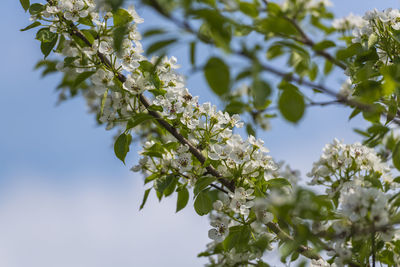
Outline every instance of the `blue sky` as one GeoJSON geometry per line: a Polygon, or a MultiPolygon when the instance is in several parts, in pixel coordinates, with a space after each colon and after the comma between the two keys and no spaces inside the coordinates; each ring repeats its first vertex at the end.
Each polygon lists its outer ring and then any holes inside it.
{"type": "MultiPolygon", "coordinates": [[[[50,76],[42,80],[39,73],[32,68],[42,56],[33,32],[22,32],[18,30],[29,24],[29,16],[24,13],[17,0],[8,0],[1,4],[3,12],[0,21],[2,31],[0,75],[1,81],[0,113],[2,117],[0,139],[0,265],[9,267],[30,266],[97,266],[201,266],[204,261],[196,258],[196,254],[202,250],[208,241],[207,235],[208,227],[207,218],[199,218],[190,207],[175,215],[175,198],[170,199],[160,204],[152,196],[147,208],[138,213],[143,190],[142,177],[129,171],[129,167],[135,163],[135,151],[131,152],[126,167],[114,156],[112,148],[112,133],[96,126],[92,115],[88,114],[84,103],[80,98],[55,106],[58,97],[54,89],[59,81],[59,76],[50,76]]],[[[360,140],[351,129],[362,124],[359,120],[346,121],[350,111],[341,107],[313,108],[299,125],[293,126],[281,120],[273,120],[271,131],[260,134],[275,158],[284,159],[304,174],[318,157],[324,144],[337,137],[348,143],[360,140]]],[[[398,7],[399,1],[335,0],[333,9],[338,16],[344,16],[351,12],[361,14],[372,8],[398,7]]],[[[213,95],[207,91],[201,74],[194,74],[188,80],[188,87],[195,95],[200,94],[201,101],[213,101],[213,95]]],[[[156,25],[163,22],[150,12],[139,8],[139,13],[145,18],[145,25],[156,25]]],[[[183,66],[187,63],[186,50],[171,51],[183,66]]],[[[345,77],[337,75],[331,78],[331,87],[335,87],[345,77]]]]}

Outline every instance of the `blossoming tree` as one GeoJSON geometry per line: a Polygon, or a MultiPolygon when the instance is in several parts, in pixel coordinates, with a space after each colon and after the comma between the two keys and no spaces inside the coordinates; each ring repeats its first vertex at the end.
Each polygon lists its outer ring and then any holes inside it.
{"type": "Polygon", "coordinates": [[[267,250],[279,249],[282,263],[294,262],[300,266],[375,266],[379,263],[388,266],[400,266],[400,239],[398,234],[400,197],[399,191],[400,177],[395,178],[396,168],[400,170],[400,144],[394,133],[400,125],[399,97],[400,93],[400,10],[369,11],[362,17],[354,15],[335,20],[327,0],[286,0],[281,3],[266,1],[213,0],[183,1],[148,0],[143,2],[193,38],[188,42],[192,67],[203,71],[210,88],[224,102],[224,110],[219,110],[211,103],[202,103],[186,89],[184,77],[175,71],[178,67],[176,58],[166,56],[167,49],[179,40],[166,35],[163,27],[144,32],[145,38],[160,37],[144,52],[136,25],[144,22],[132,6],[124,10],[121,0],[50,0],[40,3],[20,0],[23,8],[30,13],[32,23],[21,31],[38,28],[36,35],[45,59],[38,63],[46,74],[58,71],[64,74],[58,87],[61,101],[78,95],[85,98],[98,123],[119,130],[114,146],[115,155],[124,162],[134,136],[142,142],[139,163],[131,169],[143,174],[146,187],[141,208],[143,208],[150,193],[154,192],[159,199],[177,194],[177,212],[185,208],[191,196],[194,200],[194,209],[201,216],[208,215],[210,219],[209,237],[211,241],[199,256],[209,258],[209,266],[269,266],[268,259],[263,256],[267,250]],[[297,124],[308,106],[338,104],[352,108],[350,119],[359,114],[372,125],[359,133],[363,136],[363,142],[348,145],[336,140],[324,147],[323,153],[310,172],[307,187],[296,184],[299,178],[296,172],[275,162],[261,140],[254,137],[256,127],[267,129],[272,108],[276,107],[284,119],[297,124]],[[334,69],[341,70],[347,81],[339,91],[319,82],[334,69]],[[204,64],[197,64],[196,47],[202,43],[224,52],[225,56],[209,57],[204,64]],[[244,62],[233,70],[229,63],[230,57],[244,62]],[[236,128],[244,127],[248,136],[238,134],[236,128]],[[317,102],[314,98],[323,95],[329,101],[317,102]],[[269,76],[275,76],[275,82],[266,81],[269,76]],[[239,81],[249,85],[238,86],[239,81]],[[52,60],[46,58],[53,53],[52,60]]]}

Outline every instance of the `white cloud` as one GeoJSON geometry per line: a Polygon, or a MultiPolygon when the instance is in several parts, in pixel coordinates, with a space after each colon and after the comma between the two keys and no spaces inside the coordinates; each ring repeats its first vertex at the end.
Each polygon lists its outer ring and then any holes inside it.
{"type": "Polygon", "coordinates": [[[11,182],[3,184],[0,200],[0,266],[15,267],[44,267],[51,266],[64,267],[153,266],[202,266],[206,259],[199,259],[195,256],[203,249],[208,241],[207,235],[208,225],[207,218],[197,216],[189,205],[183,212],[175,214],[175,198],[159,203],[152,194],[144,210],[138,211],[143,192],[142,179],[133,175],[125,180],[126,184],[111,183],[94,175],[95,179],[85,179],[91,176],[84,175],[80,182],[59,182],[36,175],[19,175],[12,177],[11,182]]]}

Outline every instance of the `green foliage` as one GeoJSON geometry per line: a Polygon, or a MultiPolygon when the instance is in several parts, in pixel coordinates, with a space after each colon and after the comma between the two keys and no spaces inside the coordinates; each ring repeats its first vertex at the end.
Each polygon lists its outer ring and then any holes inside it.
{"type": "Polygon", "coordinates": [[[57,38],[57,34],[50,31],[50,29],[46,27],[47,28],[42,28],[38,31],[36,35],[36,39],[43,43],[47,42],[51,42],[55,39],[57,38]]]}
{"type": "Polygon", "coordinates": [[[49,28],[45,27],[47,28],[42,28],[38,31],[35,38],[41,42],[41,46],[40,47],[43,54],[45,58],[50,54],[52,50],[55,46],[57,42],[58,38],[58,34],[51,32],[49,28]]]}
{"type": "Polygon", "coordinates": [[[217,180],[217,178],[213,177],[201,177],[196,183],[193,190],[194,196],[196,196],[205,189],[211,184],[217,180]]]}
{"type": "Polygon", "coordinates": [[[91,72],[83,72],[78,75],[75,80],[73,84],[73,87],[76,88],[83,82],[87,80],[89,78],[96,72],[93,71],[89,71],[91,72]]]}
{"type": "Polygon", "coordinates": [[[51,53],[56,44],[58,39],[58,35],[56,35],[56,38],[49,42],[42,42],[40,47],[43,54],[45,58],[51,53]]]}
{"type": "Polygon", "coordinates": [[[126,130],[132,129],[140,124],[150,120],[154,120],[154,117],[148,114],[144,113],[138,113],[131,117],[131,118],[127,123],[126,130]]]}
{"type": "MultiPolygon", "coordinates": [[[[357,221],[347,220],[342,212],[341,187],[356,176],[358,150],[350,151],[356,155],[346,170],[319,177],[318,185],[327,184],[329,189],[326,196],[291,184],[287,178],[295,173],[266,172],[262,169],[247,174],[247,162],[231,166],[229,160],[213,160],[210,153],[222,143],[229,143],[228,137],[222,137],[206,127],[195,133],[182,120],[187,118],[179,112],[167,118],[164,105],[141,103],[141,98],[150,95],[162,98],[174,84],[164,78],[162,57],[167,49],[178,42],[173,30],[162,27],[150,29],[143,34],[144,38],[157,37],[147,48],[147,54],[160,54],[159,60],[143,60],[133,74],[141,75],[147,91],[140,96],[132,94],[123,88],[125,71],[119,66],[123,43],[133,23],[133,16],[121,7],[123,0],[105,0],[112,8],[113,18],[100,30],[94,26],[91,15],[80,19],[73,25],[66,25],[68,32],[61,29],[55,33],[46,25],[35,34],[45,58],[53,51],[64,52],[70,41],[77,50],[87,49],[88,45],[79,34],[74,34],[78,29],[91,44],[105,37],[113,39],[114,54],[106,57],[96,54],[91,57],[83,53],[62,59],[66,71],[59,86],[72,97],[81,92],[90,94],[89,79],[100,67],[109,72],[115,85],[110,85],[101,98],[96,96],[95,106],[99,123],[104,123],[103,110],[112,106],[125,105],[124,109],[117,107],[107,126],[118,125],[122,132],[115,141],[114,153],[124,163],[132,141],[131,130],[136,127],[137,137],[146,141],[139,166],[144,173],[152,173],[145,178],[145,184],[153,186],[145,191],[140,209],[144,206],[153,187],[159,200],[177,193],[176,213],[186,207],[190,198],[189,188],[194,183],[193,194],[195,211],[200,215],[223,213],[234,225],[228,229],[212,224],[225,239],[199,255],[223,257],[236,253],[262,254],[274,242],[279,243],[283,261],[299,261],[301,254],[309,258],[316,258],[313,250],[302,247],[308,246],[320,249],[337,238],[334,227],[328,222],[343,223],[348,236],[340,236],[346,244],[351,244],[350,252],[357,267],[370,265],[371,250],[376,249],[376,260],[394,267],[394,256],[400,253],[400,241],[382,241],[380,235],[356,238],[357,221]],[[266,234],[261,235],[254,225],[261,222],[260,217],[269,213],[274,218],[260,226],[266,234]],[[251,202],[253,196],[267,199],[265,208],[251,202]],[[86,72],[75,72],[77,62],[89,65],[86,72]],[[180,169],[185,161],[194,166],[190,171],[180,169]],[[321,225],[327,226],[320,235],[313,231],[321,225]],[[188,153],[183,147],[188,141],[193,145],[188,153]],[[217,193],[233,192],[223,199],[217,193]],[[171,141],[168,131],[178,138],[171,141]],[[250,188],[255,191],[251,193],[243,191],[250,188]],[[119,104],[115,95],[121,95],[119,104]],[[275,204],[274,195],[279,197],[275,204]]],[[[172,21],[191,35],[191,39],[179,39],[181,46],[187,44],[192,71],[202,70],[210,88],[222,101],[228,114],[243,114],[246,133],[255,136],[258,125],[267,128],[269,119],[277,115],[270,113],[269,106],[277,106],[282,117],[292,123],[297,123],[304,117],[306,102],[314,105],[312,93],[333,98],[336,102],[352,108],[350,119],[360,113],[371,124],[364,129],[355,129],[363,137],[363,144],[380,152],[377,162],[364,167],[360,176],[368,187],[387,193],[400,181],[399,176],[392,181],[386,175],[384,167],[370,172],[364,168],[389,160],[400,171],[400,143],[393,133],[398,120],[400,97],[400,33],[391,26],[380,28],[383,38],[378,32],[365,37],[358,43],[353,43],[352,38],[330,26],[333,16],[322,4],[293,0],[284,8],[270,1],[234,1],[232,5],[219,0],[179,1],[144,1],[166,19],[172,21]],[[348,91],[337,95],[338,89],[323,84],[325,77],[334,70],[344,69],[353,83],[348,91]],[[277,87],[273,82],[272,75],[283,81],[277,87]],[[388,53],[387,60],[381,55],[386,48],[388,53]],[[207,44],[211,49],[204,50],[201,43],[207,44]],[[200,56],[204,65],[196,61],[200,56]],[[385,38],[391,39],[383,44],[385,38]],[[217,54],[218,50],[226,54],[217,54]]],[[[397,224],[400,220],[398,211],[400,198],[397,192],[390,198],[388,207],[389,221],[397,224]]],[[[20,0],[23,9],[39,20],[44,18],[42,12],[48,4],[31,4],[26,0],[20,0]]],[[[43,75],[55,72],[58,60],[43,60],[36,66],[44,69],[43,75]]],[[[38,20],[20,31],[24,31],[43,25],[38,20]]],[[[248,263],[255,266],[269,266],[260,259],[248,263]]],[[[182,104],[185,109],[192,96],[186,95],[182,104]]],[[[192,119],[206,120],[207,115],[202,114],[192,119]]],[[[377,218],[372,218],[364,230],[369,228],[377,218]]],[[[347,163],[334,159],[335,164],[342,165],[347,163]]],[[[331,171],[331,167],[322,166],[322,170],[331,171]]],[[[366,216],[372,215],[372,209],[366,212],[366,216]]],[[[247,154],[256,155],[255,150],[247,154]]]]}
{"type": "Polygon", "coordinates": [[[176,208],[176,212],[178,212],[186,207],[187,204],[189,199],[189,192],[186,187],[178,191],[177,204],[176,208]]]}
{"type": "Polygon", "coordinates": [[[151,188],[150,188],[146,190],[145,191],[143,198],[142,203],[140,206],[139,210],[142,210],[144,208],[145,204],[147,201],[149,194],[151,190],[151,188]]]}
{"type": "Polygon", "coordinates": [[[123,26],[129,23],[134,20],[133,19],[132,16],[124,9],[117,9],[117,10],[113,12],[113,14],[114,26],[118,27],[123,26]]]}
{"type": "Polygon", "coordinates": [[[233,226],[229,228],[229,234],[225,239],[223,242],[223,246],[225,251],[229,251],[233,249],[235,247],[236,251],[241,252],[247,250],[248,246],[248,241],[250,240],[251,232],[250,227],[247,225],[239,225],[237,226],[233,226]]]}
{"type": "Polygon", "coordinates": [[[393,163],[393,164],[399,171],[400,169],[400,141],[399,141],[394,148],[392,154],[393,152],[393,159],[392,157],[393,163]]]}
{"type": "Polygon", "coordinates": [[[197,214],[198,214],[201,216],[208,214],[212,209],[212,200],[209,195],[209,191],[208,191],[204,190],[206,191],[201,191],[197,196],[194,203],[194,208],[197,214]]]}
{"type": "Polygon", "coordinates": [[[251,17],[257,17],[259,12],[258,11],[258,7],[255,3],[251,3],[242,1],[239,3],[239,7],[240,11],[247,15],[251,17]]]}
{"type": "Polygon", "coordinates": [[[160,200],[163,195],[167,196],[171,195],[174,191],[177,183],[177,177],[173,175],[167,175],[160,178],[156,179],[154,183],[154,187],[158,194],[160,200]]]}
{"type": "Polygon", "coordinates": [[[289,181],[287,179],[283,178],[274,178],[267,181],[266,182],[269,188],[270,187],[275,188],[279,188],[284,186],[288,186],[291,187],[291,185],[289,181]]]}
{"type": "Polygon", "coordinates": [[[215,57],[211,57],[207,62],[204,68],[204,74],[209,85],[213,91],[215,93],[220,96],[224,95],[230,91],[230,72],[229,68],[222,59],[215,57]]]}
{"type": "Polygon", "coordinates": [[[113,45],[116,52],[119,53],[121,52],[123,41],[125,37],[128,32],[128,28],[126,24],[125,24],[115,28],[113,32],[113,45]]]}
{"type": "Polygon", "coordinates": [[[316,44],[312,47],[315,51],[322,51],[328,48],[334,47],[336,46],[335,42],[328,40],[324,40],[316,44]]]}
{"type": "Polygon", "coordinates": [[[190,45],[190,62],[192,66],[195,66],[196,64],[196,42],[191,42],[190,45]]]}
{"type": "Polygon", "coordinates": [[[126,133],[122,133],[116,140],[115,144],[114,145],[114,150],[115,154],[119,160],[120,159],[125,165],[125,158],[127,154],[129,151],[129,147],[132,140],[132,136],[131,135],[126,133]]]}
{"type": "Polygon", "coordinates": [[[124,1],[125,0],[105,0],[106,4],[107,4],[111,7],[113,11],[116,11],[123,5],[124,1]]]}
{"type": "Polygon", "coordinates": [[[40,22],[36,21],[26,27],[20,30],[21,31],[26,31],[28,30],[39,26],[42,25],[40,22]]]}
{"type": "Polygon", "coordinates": [[[29,8],[29,11],[30,15],[36,15],[43,11],[45,8],[45,6],[41,4],[37,3],[32,4],[29,8]]]}
{"type": "Polygon", "coordinates": [[[252,90],[254,102],[254,106],[258,109],[264,109],[268,106],[269,102],[268,103],[268,98],[270,95],[272,90],[269,84],[262,80],[256,79],[253,81],[252,90]]]}
{"type": "Polygon", "coordinates": [[[150,55],[158,51],[166,48],[172,44],[173,44],[178,40],[174,38],[172,39],[164,40],[157,42],[156,42],[149,46],[146,52],[146,53],[150,55]]]}
{"type": "Polygon", "coordinates": [[[285,83],[282,85],[283,90],[280,96],[278,101],[279,109],[284,118],[290,122],[297,123],[303,116],[305,109],[305,104],[304,99],[302,95],[298,90],[298,88],[290,84],[285,83]]]}
{"type": "Polygon", "coordinates": [[[274,36],[297,35],[298,33],[297,29],[296,28],[290,21],[285,18],[281,16],[268,16],[268,17],[258,21],[257,20],[255,25],[257,30],[267,36],[274,36]]]}
{"type": "Polygon", "coordinates": [[[20,2],[22,6],[26,13],[26,10],[27,12],[30,6],[30,1],[28,0],[20,0],[20,2]]]}

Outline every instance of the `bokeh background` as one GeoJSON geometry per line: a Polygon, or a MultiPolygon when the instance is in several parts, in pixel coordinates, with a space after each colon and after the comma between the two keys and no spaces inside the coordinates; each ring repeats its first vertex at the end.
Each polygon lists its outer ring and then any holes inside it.
{"type": "MultiPolygon", "coordinates": [[[[78,98],[56,106],[57,94],[54,89],[59,81],[59,76],[55,75],[41,79],[40,72],[33,70],[34,64],[42,58],[38,41],[34,40],[34,31],[22,32],[18,30],[29,24],[29,15],[24,13],[18,0],[2,0],[0,56],[0,226],[0,267],[46,267],[173,266],[202,266],[207,260],[195,257],[209,241],[207,234],[209,227],[207,218],[198,216],[190,205],[180,213],[175,214],[175,196],[159,202],[151,194],[145,209],[138,212],[144,190],[143,177],[128,170],[137,160],[136,151],[131,151],[125,167],[114,155],[112,145],[113,134],[96,125],[92,114],[88,114],[84,101],[78,98]]],[[[351,129],[364,126],[362,120],[347,121],[351,110],[341,107],[312,107],[299,124],[294,126],[278,118],[271,122],[272,130],[258,133],[277,160],[286,160],[292,167],[300,170],[304,179],[314,160],[318,159],[324,145],[336,137],[350,143],[361,140],[351,129]]],[[[345,16],[351,12],[361,14],[370,9],[398,8],[399,1],[365,0],[333,0],[333,10],[337,16],[345,16]]],[[[201,73],[188,75],[188,87],[194,95],[200,95],[200,102],[213,101],[217,98],[208,90],[201,73]]],[[[136,5],[139,13],[146,20],[141,29],[166,22],[144,7],[136,5]]],[[[182,72],[187,74],[188,52],[183,46],[170,50],[170,55],[176,56],[183,67],[182,72]]],[[[337,88],[344,78],[339,72],[329,79],[330,86],[337,88]]]]}

